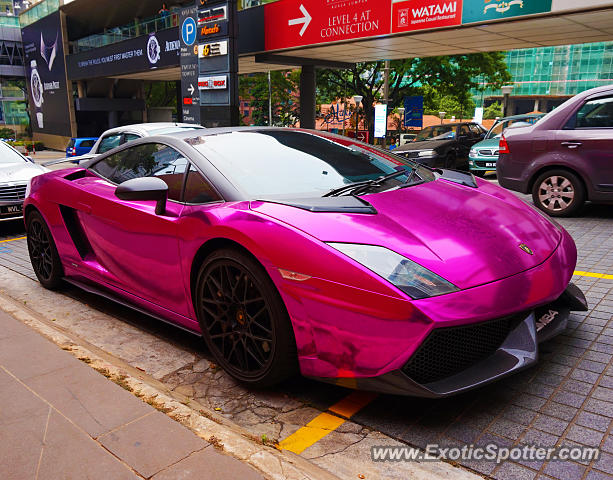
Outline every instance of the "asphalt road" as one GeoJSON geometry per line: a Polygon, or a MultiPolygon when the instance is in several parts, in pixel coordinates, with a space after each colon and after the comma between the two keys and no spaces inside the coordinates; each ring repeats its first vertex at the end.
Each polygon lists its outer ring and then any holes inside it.
{"type": "MultiPolygon", "coordinates": [[[[588,205],[581,217],[559,220],[575,239],[579,254],[575,283],[587,294],[590,311],[573,315],[566,333],[542,345],[539,365],[502,381],[450,399],[436,401],[386,395],[354,394],[350,391],[298,377],[270,391],[247,391],[211,364],[200,338],[74,288],[66,287],[61,294],[100,313],[113,325],[113,340],[101,333],[108,325],[64,318],[64,328],[70,328],[102,348],[152,374],[171,388],[218,411],[255,434],[285,445],[318,464],[334,471],[334,463],[341,457],[365,459],[382,434],[406,445],[421,447],[434,443],[451,446],[496,444],[500,446],[535,444],[543,446],[564,445],[598,446],[602,449],[600,459],[593,461],[505,461],[499,464],[488,461],[458,461],[463,467],[492,478],[613,479],[613,207],[588,205]],[[337,412],[348,419],[320,438],[302,428],[327,411],[337,412]],[[181,361],[158,371],[152,365],[170,355],[181,361]],[[348,410],[340,407],[338,403],[350,395],[357,407],[348,410]],[[149,359],[141,359],[134,351],[150,348],[149,359]]],[[[22,222],[0,222],[0,265],[34,279],[28,260],[22,222]]],[[[377,464],[378,471],[388,478],[401,478],[402,464],[377,464]]]]}

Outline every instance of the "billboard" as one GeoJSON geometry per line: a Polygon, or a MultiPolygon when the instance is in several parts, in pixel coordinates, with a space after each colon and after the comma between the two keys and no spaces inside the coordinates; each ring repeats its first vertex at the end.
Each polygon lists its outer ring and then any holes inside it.
{"type": "Polygon", "coordinates": [[[411,0],[393,3],[392,21],[392,32],[394,33],[424,29],[453,26],[461,24],[462,10],[462,0],[411,0]]]}
{"type": "Polygon", "coordinates": [[[465,2],[463,6],[462,23],[464,24],[502,19],[519,16],[550,12],[551,10],[552,0],[472,0],[465,2]]]}
{"type": "Polygon", "coordinates": [[[32,131],[38,133],[54,134],[68,137],[72,136],[69,91],[65,67],[60,12],[58,11],[22,29],[22,37],[24,49],[26,77],[32,131]]]}
{"type": "Polygon", "coordinates": [[[131,73],[135,73],[162,68],[178,67],[180,63],[181,44],[179,26],[137,37],[103,47],[71,55],[67,59],[67,67],[68,75],[71,80],[111,76],[131,73]]]}
{"type": "Polygon", "coordinates": [[[193,5],[180,10],[179,23],[181,27],[181,51],[180,55],[181,77],[181,99],[182,121],[187,123],[200,124],[200,103],[199,90],[197,86],[199,70],[198,71],[197,17],[198,11],[196,5],[193,5]]]}
{"type": "Polygon", "coordinates": [[[416,127],[423,128],[424,101],[423,96],[414,96],[410,97],[404,97],[404,106],[405,110],[404,117],[404,127],[416,127]]]}

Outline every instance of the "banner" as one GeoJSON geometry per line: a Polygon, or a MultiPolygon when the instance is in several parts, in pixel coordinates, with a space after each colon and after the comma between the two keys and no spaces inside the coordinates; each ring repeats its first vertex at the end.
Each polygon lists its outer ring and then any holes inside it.
{"type": "Polygon", "coordinates": [[[416,127],[423,128],[423,115],[424,111],[423,102],[423,96],[415,96],[411,97],[405,97],[404,102],[405,113],[404,126],[407,127],[416,127]]]}
{"type": "Polygon", "coordinates": [[[61,23],[59,10],[22,29],[22,39],[24,48],[26,80],[28,92],[32,132],[36,132],[71,137],[72,133],[69,110],[70,109],[66,74],[65,70],[61,23]]]}
{"type": "Polygon", "coordinates": [[[472,0],[464,2],[462,16],[462,23],[464,24],[502,19],[520,16],[550,12],[551,10],[552,0],[472,0]]]}

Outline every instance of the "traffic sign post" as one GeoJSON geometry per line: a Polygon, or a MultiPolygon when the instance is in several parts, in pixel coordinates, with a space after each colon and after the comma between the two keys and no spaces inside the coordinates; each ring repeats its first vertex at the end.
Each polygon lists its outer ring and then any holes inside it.
{"type": "Polygon", "coordinates": [[[186,123],[200,124],[200,105],[199,90],[197,89],[198,75],[198,59],[196,38],[197,36],[197,5],[184,8],[180,11],[179,21],[181,26],[181,54],[180,58],[181,76],[181,93],[179,110],[181,114],[179,119],[186,123]]]}

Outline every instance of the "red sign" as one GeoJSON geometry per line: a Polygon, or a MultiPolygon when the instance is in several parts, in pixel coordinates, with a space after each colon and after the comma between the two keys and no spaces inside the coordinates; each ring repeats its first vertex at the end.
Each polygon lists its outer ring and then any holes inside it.
{"type": "Polygon", "coordinates": [[[183,100],[183,104],[186,105],[192,105],[193,103],[193,99],[189,97],[184,97],[183,100]]]}
{"type": "Polygon", "coordinates": [[[265,17],[266,33],[265,46],[266,50],[273,50],[306,45],[326,43],[380,35],[389,34],[391,29],[390,20],[391,0],[281,0],[265,5],[265,17]]]}
{"type": "Polygon", "coordinates": [[[462,7],[462,0],[411,0],[393,4],[392,21],[392,32],[394,33],[433,28],[461,25],[462,7]]]}

